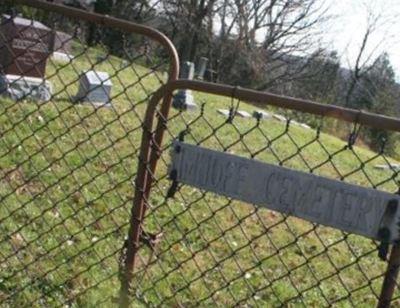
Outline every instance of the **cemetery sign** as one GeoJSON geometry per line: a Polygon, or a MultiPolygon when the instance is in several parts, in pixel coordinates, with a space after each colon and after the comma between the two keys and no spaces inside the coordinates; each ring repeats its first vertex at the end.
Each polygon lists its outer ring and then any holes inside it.
{"type": "Polygon", "coordinates": [[[400,239],[399,231],[400,212],[397,207],[400,196],[335,180],[266,163],[204,148],[175,141],[173,150],[171,176],[173,180],[219,194],[263,207],[310,221],[385,242],[391,242],[400,239]]]}

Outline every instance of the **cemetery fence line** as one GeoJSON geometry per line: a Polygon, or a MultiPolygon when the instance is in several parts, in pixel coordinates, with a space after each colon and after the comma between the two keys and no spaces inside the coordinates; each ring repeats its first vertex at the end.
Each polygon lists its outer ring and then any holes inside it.
{"type": "MultiPolygon", "coordinates": [[[[254,103],[258,106],[274,106],[285,109],[289,109],[330,118],[334,118],[358,125],[364,125],[380,129],[400,132],[400,119],[388,117],[357,110],[330,105],[321,104],[309,101],[231,86],[197,81],[183,80],[178,80],[179,70],[179,59],[175,48],[169,39],[158,31],[151,28],[115,18],[87,12],[72,8],[37,0],[16,0],[12,3],[24,5],[48,11],[59,13],[66,16],[83,20],[100,25],[121,29],[128,32],[143,35],[160,43],[166,50],[170,58],[170,71],[167,83],[154,91],[148,104],[142,126],[142,133],[137,174],[135,181],[135,190],[134,199],[130,221],[130,228],[126,245],[127,250],[124,260],[125,265],[121,281],[120,305],[125,307],[129,305],[129,290],[132,278],[134,274],[136,257],[142,240],[142,225],[145,215],[158,162],[163,150],[162,146],[174,90],[183,89],[188,89],[205,93],[223,96],[230,98],[254,103]],[[157,124],[153,128],[156,115],[158,119],[157,124]],[[160,110],[157,114],[157,109],[162,100],[160,110]]],[[[379,300],[378,307],[389,307],[396,285],[396,281],[400,264],[400,246],[396,243],[392,249],[379,300]]]]}

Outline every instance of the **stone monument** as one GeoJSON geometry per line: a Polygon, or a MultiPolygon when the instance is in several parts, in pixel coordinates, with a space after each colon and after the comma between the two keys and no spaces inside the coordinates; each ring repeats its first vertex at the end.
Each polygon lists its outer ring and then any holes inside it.
{"type": "Polygon", "coordinates": [[[54,31],[53,34],[53,48],[52,59],[55,61],[63,63],[67,63],[71,62],[74,58],[71,54],[72,50],[72,42],[73,36],[70,35],[66,33],[59,31],[54,31]]]}
{"type": "Polygon", "coordinates": [[[105,72],[100,72],[91,70],[86,72],[81,75],[80,79],[80,83],[78,92],[75,98],[76,101],[89,102],[97,107],[106,106],[111,106],[110,99],[112,84],[109,74],[105,72]]]}
{"type": "Polygon", "coordinates": [[[6,15],[2,15],[0,27],[0,94],[8,96],[15,100],[27,98],[42,101],[48,101],[51,97],[51,86],[49,82],[45,80],[45,73],[47,60],[52,50],[52,30],[41,23],[23,18],[6,15]]]}
{"type": "Polygon", "coordinates": [[[58,52],[68,54],[70,54],[72,50],[72,42],[73,36],[64,32],[60,31],[54,31],[53,36],[54,34],[53,43],[53,52],[58,52]]]}
{"type": "Polygon", "coordinates": [[[208,58],[204,57],[201,57],[198,64],[198,69],[196,73],[196,79],[203,80],[204,78],[205,73],[207,68],[208,60],[209,62],[208,58]]]}
{"type": "MultiPolygon", "coordinates": [[[[193,110],[197,109],[197,106],[195,102],[191,90],[183,89],[185,90],[180,90],[174,97],[173,102],[172,104],[175,109],[182,110],[193,110]]],[[[194,77],[194,64],[191,62],[184,62],[182,66],[181,71],[180,78],[192,80],[194,77]]]]}

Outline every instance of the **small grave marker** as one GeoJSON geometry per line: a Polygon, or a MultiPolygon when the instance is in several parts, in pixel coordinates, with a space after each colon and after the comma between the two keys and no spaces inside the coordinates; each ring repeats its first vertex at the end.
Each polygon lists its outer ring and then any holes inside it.
{"type": "Polygon", "coordinates": [[[60,52],[54,52],[52,55],[53,60],[62,63],[68,63],[73,60],[74,57],[71,55],[60,52]]]}
{"type": "Polygon", "coordinates": [[[86,72],[81,75],[79,89],[78,93],[75,98],[76,102],[77,101],[89,102],[96,106],[110,106],[110,97],[112,85],[110,78],[108,73],[104,72],[100,72],[91,70],[86,72]]]}
{"type": "Polygon", "coordinates": [[[312,128],[308,125],[304,123],[301,123],[298,125],[306,129],[310,129],[312,128]]]}
{"type": "Polygon", "coordinates": [[[253,113],[253,117],[257,119],[261,119],[265,120],[273,118],[272,117],[270,113],[260,110],[255,110],[253,113]]]}
{"type": "Polygon", "coordinates": [[[236,113],[237,115],[243,118],[251,118],[252,116],[251,117],[250,113],[247,112],[242,110],[238,110],[236,113]]]}
{"type": "Polygon", "coordinates": [[[396,164],[392,163],[394,164],[385,164],[375,165],[374,167],[375,169],[386,170],[400,170],[400,164],[396,164]]]}
{"type": "Polygon", "coordinates": [[[208,58],[204,57],[201,57],[198,64],[198,69],[196,73],[196,79],[203,80],[204,78],[205,73],[207,68],[208,60],[209,62],[208,58]]]}
{"type": "Polygon", "coordinates": [[[278,114],[273,114],[273,116],[272,114],[273,118],[277,119],[278,121],[285,122],[287,121],[286,117],[283,116],[278,114]]]}
{"type": "MultiPolygon", "coordinates": [[[[194,100],[191,90],[183,89],[185,90],[179,90],[177,94],[174,96],[172,105],[175,109],[182,110],[193,110],[197,109],[197,106],[194,100]]],[[[194,64],[191,62],[184,62],[182,66],[180,77],[180,78],[185,79],[192,80],[194,77],[194,64]]]]}
{"type": "Polygon", "coordinates": [[[226,117],[229,117],[230,115],[230,111],[226,109],[218,109],[217,112],[222,115],[226,117]]]}

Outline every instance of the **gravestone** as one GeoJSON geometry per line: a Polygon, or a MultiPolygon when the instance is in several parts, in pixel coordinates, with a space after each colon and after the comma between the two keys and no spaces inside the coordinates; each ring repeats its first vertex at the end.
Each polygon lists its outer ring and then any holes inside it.
{"type": "Polygon", "coordinates": [[[198,69],[196,73],[196,79],[203,80],[204,78],[205,73],[207,68],[208,60],[209,62],[208,58],[204,57],[201,57],[199,61],[198,69]]]}
{"type": "Polygon", "coordinates": [[[20,17],[15,17],[7,15],[2,15],[0,29],[0,73],[1,94],[9,96],[13,99],[29,98],[39,100],[48,100],[51,96],[51,86],[49,82],[45,81],[45,73],[47,60],[52,51],[52,31],[47,27],[41,23],[20,17]]]}
{"type": "Polygon", "coordinates": [[[71,62],[74,57],[72,55],[72,42],[73,36],[69,34],[65,33],[61,31],[54,31],[53,34],[53,52],[52,56],[53,60],[59,62],[63,63],[67,63],[71,62]]]}
{"type": "Polygon", "coordinates": [[[67,63],[71,62],[74,58],[72,55],[63,53],[61,52],[53,52],[52,57],[53,60],[57,62],[63,63],[67,63]]]}
{"type": "Polygon", "coordinates": [[[273,114],[273,117],[279,121],[284,122],[288,121],[287,120],[286,117],[283,116],[278,114],[273,114]]]}
{"type": "Polygon", "coordinates": [[[89,102],[95,106],[111,106],[110,99],[112,84],[109,74],[105,72],[100,72],[91,70],[93,71],[88,71],[82,74],[79,81],[80,83],[78,92],[75,98],[76,101],[89,102]]]}
{"type": "Polygon", "coordinates": [[[261,119],[265,120],[273,118],[272,117],[270,113],[260,110],[255,110],[253,113],[253,117],[257,119],[261,119]]]}
{"type": "MultiPolygon", "coordinates": [[[[237,110],[235,114],[236,115],[243,118],[250,118],[251,116],[248,112],[241,110],[237,110]]],[[[217,112],[222,115],[226,117],[229,117],[230,115],[230,110],[224,109],[218,109],[217,112]]]]}
{"type": "Polygon", "coordinates": [[[387,164],[375,165],[374,167],[375,169],[386,170],[400,170],[400,164],[390,163],[392,164],[387,164]]]}
{"type": "Polygon", "coordinates": [[[304,123],[300,123],[299,126],[304,128],[305,129],[310,129],[312,128],[308,125],[304,123]]]}
{"type": "Polygon", "coordinates": [[[54,34],[53,41],[53,52],[58,52],[62,53],[69,54],[72,52],[72,40],[73,36],[69,34],[65,33],[61,31],[54,31],[53,36],[54,34]]]}
{"type": "MultiPolygon", "coordinates": [[[[183,89],[185,90],[179,90],[177,94],[175,95],[173,100],[173,104],[172,104],[175,109],[182,110],[193,110],[197,109],[197,106],[194,100],[191,90],[183,89]]],[[[194,64],[191,62],[184,62],[182,66],[181,71],[180,78],[185,79],[192,80],[194,77],[194,64]]]]}
{"type": "Polygon", "coordinates": [[[218,109],[217,112],[226,117],[229,117],[230,115],[230,111],[226,109],[218,109]]]}
{"type": "Polygon", "coordinates": [[[238,110],[236,113],[237,115],[243,118],[249,118],[251,117],[250,113],[247,112],[242,110],[238,110]]]}

